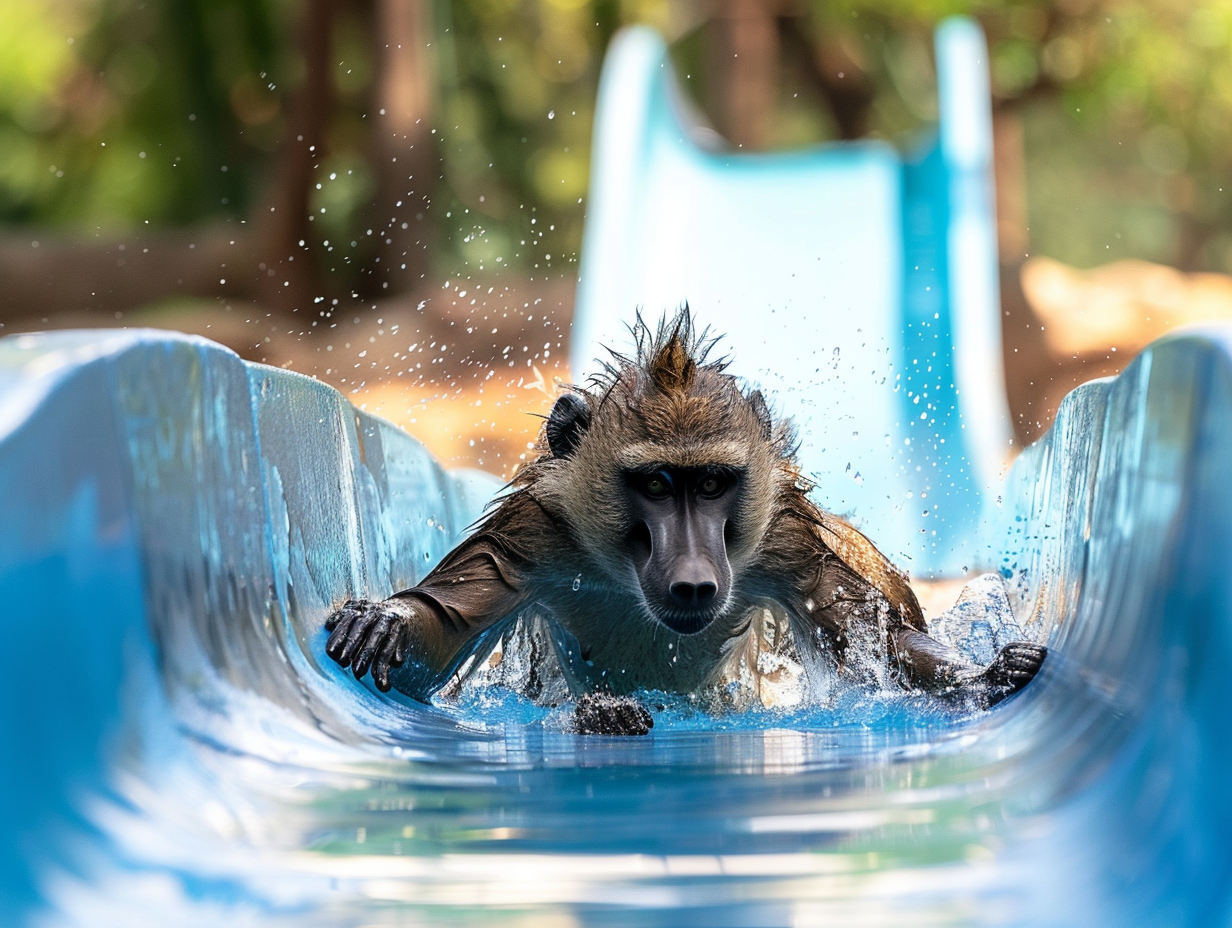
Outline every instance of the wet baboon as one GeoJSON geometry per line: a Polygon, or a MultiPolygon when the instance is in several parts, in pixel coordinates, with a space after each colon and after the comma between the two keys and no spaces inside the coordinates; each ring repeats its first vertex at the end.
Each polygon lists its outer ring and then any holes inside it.
{"type": "Polygon", "coordinates": [[[425,701],[520,615],[532,612],[553,619],[555,648],[573,691],[583,697],[577,720],[582,730],[608,730],[600,720],[611,706],[618,718],[611,730],[644,730],[650,718],[619,697],[640,688],[690,693],[719,678],[764,610],[791,627],[799,646],[827,650],[840,669],[850,667],[855,650],[878,653],[900,685],[939,694],[962,693],[989,705],[1021,689],[1038,671],[1046,651],[1024,641],[1005,646],[988,668],[975,667],[954,650],[929,637],[922,612],[908,581],[858,530],[814,505],[796,465],[790,424],[773,419],[761,395],[725,372],[725,361],[708,359],[714,341],[696,333],[687,309],[652,332],[639,321],[636,358],[617,357],[585,387],[571,387],[556,403],[540,435],[534,458],[516,473],[508,492],[477,526],[420,584],[382,601],[350,601],[328,618],[328,655],[361,677],[371,669],[376,685],[425,701]]]}

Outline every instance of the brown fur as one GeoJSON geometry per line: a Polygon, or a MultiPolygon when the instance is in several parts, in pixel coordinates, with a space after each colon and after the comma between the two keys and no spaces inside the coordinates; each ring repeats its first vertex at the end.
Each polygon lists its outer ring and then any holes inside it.
{"type": "Polygon", "coordinates": [[[639,321],[635,357],[614,356],[603,372],[584,386],[570,387],[589,406],[590,422],[565,455],[555,455],[543,430],[533,459],[514,476],[508,492],[471,535],[418,586],[397,595],[382,607],[407,618],[408,661],[390,673],[394,687],[425,699],[503,622],[531,609],[556,619],[572,642],[561,656],[579,688],[625,693],[640,687],[689,692],[717,679],[765,610],[790,621],[801,640],[818,642],[844,667],[853,641],[882,654],[902,683],[943,691],[978,671],[928,636],[921,609],[905,577],[856,528],[817,507],[807,496],[811,487],[796,468],[791,424],[771,417],[762,398],[726,373],[723,359],[710,359],[715,342],[696,332],[687,309],[653,332],[639,321]],[[632,523],[626,509],[627,471],[650,465],[723,465],[741,469],[740,499],[727,549],[733,579],[726,609],[699,633],[679,635],[657,621],[646,606],[626,547],[632,523]]]}

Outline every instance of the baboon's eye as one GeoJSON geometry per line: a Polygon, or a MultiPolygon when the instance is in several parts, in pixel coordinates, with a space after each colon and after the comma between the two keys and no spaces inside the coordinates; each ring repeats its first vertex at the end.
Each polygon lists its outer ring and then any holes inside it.
{"type": "Polygon", "coordinates": [[[655,499],[660,499],[665,497],[671,492],[671,485],[666,475],[659,473],[655,473],[645,477],[642,483],[642,490],[649,497],[655,499]]]}
{"type": "Polygon", "coordinates": [[[698,488],[701,495],[708,497],[714,497],[720,495],[725,489],[725,482],[721,477],[714,475],[710,475],[703,478],[699,483],[698,488]]]}

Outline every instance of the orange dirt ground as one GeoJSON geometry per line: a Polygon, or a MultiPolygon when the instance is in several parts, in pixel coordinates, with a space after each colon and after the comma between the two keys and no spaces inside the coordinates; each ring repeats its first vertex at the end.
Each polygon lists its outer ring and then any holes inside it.
{"type": "MultiPolygon", "coordinates": [[[[197,301],[154,307],[144,311],[8,320],[0,333],[83,326],[150,326],[192,332],[220,342],[247,358],[298,371],[336,386],[361,407],[393,421],[419,439],[446,465],[480,467],[508,478],[527,452],[555,395],[555,383],[571,379],[566,360],[575,281],[569,276],[536,279],[455,279],[429,291],[360,306],[338,307],[278,318],[253,304],[197,301]]],[[[1007,392],[1019,449],[1046,431],[1064,394],[1084,381],[1117,373],[1151,340],[1193,324],[1232,319],[1232,276],[1186,273],[1146,262],[1124,261],[1084,271],[1039,256],[1018,267],[1002,267],[1002,321],[1007,392]]]]}

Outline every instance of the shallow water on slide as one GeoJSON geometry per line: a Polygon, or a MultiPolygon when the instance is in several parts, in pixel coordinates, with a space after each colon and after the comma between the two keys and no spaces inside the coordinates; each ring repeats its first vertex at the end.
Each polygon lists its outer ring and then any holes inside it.
{"type": "MultiPolygon", "coordinates": [[[[246,366],[202,342],[135,338],[85,360],[70,342],[0,346],[8,371],[61,352],[23,402],[40,414],[0,434],[0,490],[42,479],[46,495],[27,494],[30,524],[64,525],[62,535],[109,539],[120,579],[130,574],[140,589],[79,604],[61,595],[65,617],[138,609],[78,660],[68,655],[57,715],[32,701],[30,723],[73,731],[72,706],[90,706],[88,684],[115,694],[117,723],[105,726],[107,748],[72,786],[55,830],[42,830],[23,916],[36,925],[775,925],[1230,925],[1232,804],[1223,783],[1232,729],[1223,663],[1232,651],[1232,602],[1226,589],[1232,506],[1223,484],[1232,468],[1232,373],[1226,335],[1164,342],[1113,382],[1087,385],[1068,399],[1050,436],[1024,454],[1008,478],[993,548],[1017,623],[1052,650],[1039,679],[993,712],[971,712],[922,697],[851,687],[793,705],[708,714],[682,699],[662,699],[651,736],[626,739],[571,735],[557,711],[489,687],[426,708],[379,697],[321,659],[322,621],[332,601],[406,586],[445,551],[476,510],[484,485],[447,477],[408,439],[305,378],[246,366]],[[55,444],[47,417],[119,437],[113,466],[100,450],[91,476],[45,473],[21,450],[55,444]],[[153,387],[172,371],[200,388],[179,399],[153,387]]],[[[0,593],[67,588],[94,560],[8,556],[0,593]]],[[[970,610],[938,623],[955,639],[972,630],[970,610]]],[[[35,687],[33,671],[17,669],[0,696],[35,687]]],[[[28,810],[10,794],[4,820],[19,823],[28,810]]],[[[6,744],[25,736],[6,719],[6,744]]]]}

